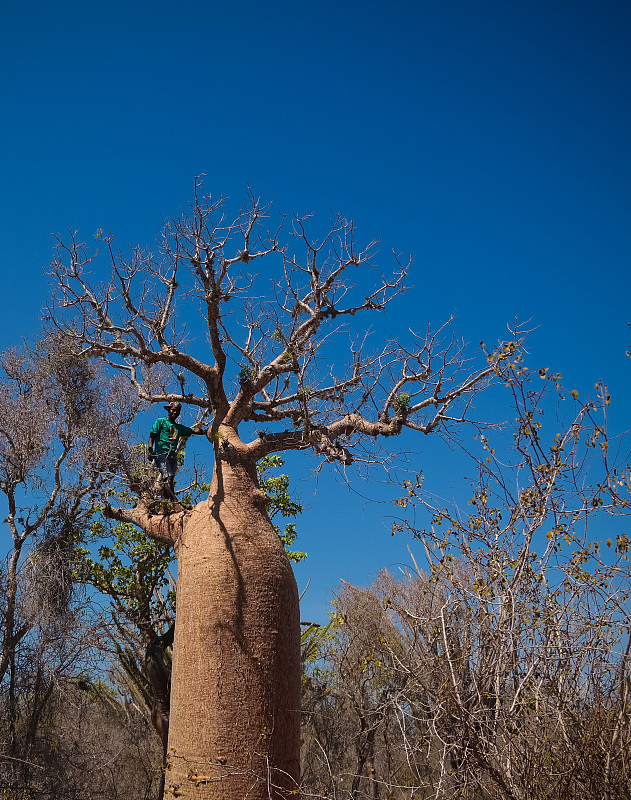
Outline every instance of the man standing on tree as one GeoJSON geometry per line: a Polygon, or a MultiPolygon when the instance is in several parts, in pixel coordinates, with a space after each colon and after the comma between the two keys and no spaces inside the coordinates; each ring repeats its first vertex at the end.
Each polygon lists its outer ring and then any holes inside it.
{"type": "Polygon", "coordinates": [[[181,403],[173,402],[163,408],[168,412],[168,416],[157,419],[151,429],[148,446],[148,460],[155,461],[155,465],[162,475],[162,497],[179,506],[179,502],[174,490],[174,478],[177,471],[177,453],[184,441],[191,435],[203,435],[207,432],[199,426],[192,428],[176,422],[181,410],[181,403]]]}

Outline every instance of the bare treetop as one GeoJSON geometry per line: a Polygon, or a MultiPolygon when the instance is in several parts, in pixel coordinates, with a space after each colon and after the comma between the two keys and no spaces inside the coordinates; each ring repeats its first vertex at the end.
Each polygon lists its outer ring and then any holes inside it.
{"type": "Polygon", "coordinates": [[[242,422],[255,422],[258,437],[247,445],[248,454],[256,458],[275,451],[312,448],[331,460],[351,464],[358,440],[397,435],[406,427],[424,434],[464,419],[473,396],[493,379],[503,359],[512,358],[519,343],[517,338],[480,365],[472,362],[448,329],[451,319],[441,329],[418,334],[410,331],[407,348],[393,338],[376,351],[371,349],[367,325],[358,329],[357,314],[383,311],[404,290],[411,262],[394,256],[390,274],[375,281],[366,292],[358,290],[356,280],[365,285],[376,273],[377,241],[358,246],[353,223],[339,216],[331,220],[325,235],[316,240],[310,232],[311,216],[280,217],[278,225],[271,226],[271,210],[251,194],[248,205],[233,219],[227,216],[225,200],[201,194],[201,182],[198,178],[190,211],[166,222],[157,249],[135,247],[125,253],[114,247],[113,236],[97,234],[105,243],[111,274],[108,284],[98,285],[91,273],[96,257],[73,234],[68,242],[57,239],[57,255],[51,266],[58,292],[47,317],[86,352],[127,373],[142,400],[149,402],[181,401],[213,415],[213,435],[224,424],[236,432],[242,422]],[[187,322],[202,311],[205,346],[191,339],[187,322]],[[349,339],[345,365],[331,364],[333,339],[338,347],[342,335],[349,339]],[[269,276],[269,282],[261,297],[261,276],[269,276]]]}

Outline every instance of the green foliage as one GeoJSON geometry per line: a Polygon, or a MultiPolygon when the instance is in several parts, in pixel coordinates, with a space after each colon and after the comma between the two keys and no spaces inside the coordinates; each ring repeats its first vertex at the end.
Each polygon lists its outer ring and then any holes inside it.
{"type": "Polygon", "coordinates": [[[168,568],[172,560],[170,548],[152,539],[129,523],[110,524],[99,519],[91,526],[89,538],[92,542],[100,541],[107,535],[109,542],[98,547],[98,559],[92,558],[88,549],[84,547],[79,551],[83,557],[81,572],[85,580],[113,600],[116,609],[134,622],[148,622],[164,614],[164,602],[173,601],[168,590],[169,583],[168,568]]]}
{"type": "Polygon", "coordinates": [[[240,386],[244,387],[251,383],[256,375],[256,370],[250,365],[241,365],[237,377],[240,386]]]}
{"type": "MultiPolygon", "coordinates": [[[[268,497],[266,506],[269,515],[272,520],[279,515],[284,518],[293,518],[302,513],[303,509],[302,505],[292,499],[289,493],[289,478],[286,474],[276,475],[270,474],[271,470],[280,468],[285,464],[284,460],[279,455],[267,455],[257,465],[260,488],[268,497]]],[[[302,551],[295,551],[289,550],[297,537],[296,523],[287,523],[282,533],[279,526],[274,526],[285,547],[289,559],[296,563],[306,558],[307,554],[302,551]]]]}
{"type": "Polygon", "coordinates": [[[405,411],[410,405],[411,399],[411,395],[407,392],[400,392],[396,397],[394,403],[395,406],[398,411],[405,411]]]}
{"type": "Polygon", "coordinates": [[[340,627],[343,623],[342,617],[334,611],[329,616],[329,622],[324,626],[313,623],[306,623],[301,635],[301,646],[302,682],[303,692],[313,691],[316,686],[324,687],[330,684],[332,674],[325,662],[327,648],[335,641],[340,627]]]}

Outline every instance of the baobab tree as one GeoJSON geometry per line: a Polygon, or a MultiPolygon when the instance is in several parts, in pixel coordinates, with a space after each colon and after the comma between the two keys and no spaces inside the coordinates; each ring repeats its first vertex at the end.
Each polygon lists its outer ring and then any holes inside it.
{"type": "Polygon", "coordinates": [[[282,451],[310,450],[327,462],[367,464],[379,457],[378,442],[408,429],[424,434],[445,432],[466,418],[474,395],[490,383],[519,346],[518,339],[500,347],[495,355],[478,365],[446,328],[412,338],[409,348],[392,339],[373,351],[369,335],[356,333],[360,314],[382,312],[404,290],[410,263],[395,256],[391,277],[377,279],[367,294],[353,286],[354,277],[375,272],[376,241],[361,249],[356,243],[353,223],[337,216],[317,241],[309,231],[313,221],[308,216],[282,217],[272,228],[269,209],[252,196],[236,218],[228,219],[223,200],[204,195],[198,179],[190,211],[166,222],[156,248],[116,249],[111,236],[99,233],[105,244],[110,280],[97,286],[90,274],[99,262],[74,235],[58,242],[52,271],[57,289],[49,319],[84,352],[127,374],[142,401],[152,403],[178,401],[197,410],[199,420],[213,416],[207,436],[213,459],[213,477],[208,499],[178,513],[158,513],[148,500],[106,511],[114,519],[134,524],[153,537],[173,546],[178,562],[177,598],[166,795],[234,800],[286,797],[298,793],[300,734],[300,651],[299,598],[290,562],[265,510],[265,498],[257,482],[256,464],[264,456],[282,451]],[[344,337],[349,344],[344,367],[338,367],[339,349],[332,350],[333,338],[338,349],[344,337]]]}

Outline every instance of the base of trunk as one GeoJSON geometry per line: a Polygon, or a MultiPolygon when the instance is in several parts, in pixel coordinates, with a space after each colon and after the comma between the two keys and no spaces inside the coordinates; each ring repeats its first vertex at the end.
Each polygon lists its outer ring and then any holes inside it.
{"type": "Polygon", "coordinates": [[[260,492],[250,484],[251,491],[229,492],[229,498],[213,508],[210,501],[200,504],[190,516],[175,549],[178,560],[177,604],[165,797],[264,800],[297,797],[299,774],[300,726],[300,632],[298,592],[290,563],[260,501],[260,492]]]}

